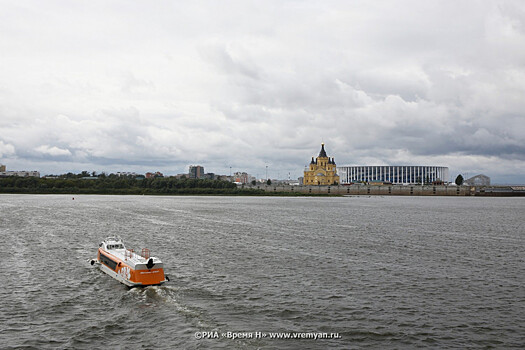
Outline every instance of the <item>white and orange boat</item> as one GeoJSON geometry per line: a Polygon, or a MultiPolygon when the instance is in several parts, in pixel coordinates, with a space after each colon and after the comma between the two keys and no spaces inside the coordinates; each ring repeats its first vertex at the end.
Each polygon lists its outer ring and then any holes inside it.
{"type": "Polygon", "coordinates": [[[124,284],[130,287],[135,287],[156,285],[160,285],[170,280],[164,273],[163,264],[160,259],[150,256],[150,252],[147,248],[142,249],[140,255],[132,250],[134,249],[126,249],[120,237],[109,237],[100,243],[96,260],[91,260],[91,265],[97,264],[102,271],[124,284]]]}

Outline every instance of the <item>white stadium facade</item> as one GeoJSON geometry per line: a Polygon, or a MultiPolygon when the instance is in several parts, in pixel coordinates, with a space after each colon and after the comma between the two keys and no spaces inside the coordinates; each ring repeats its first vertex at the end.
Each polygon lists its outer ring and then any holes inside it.
{"type": "Polygon", "coordinates": [[[393,184],[413,184],[432,183],[438,181],[449,182],[449,171],[448,167],[432,166],[343,166],[337,168],[341,184],[347,184],[361,182],[390,182],[393,184]]]}

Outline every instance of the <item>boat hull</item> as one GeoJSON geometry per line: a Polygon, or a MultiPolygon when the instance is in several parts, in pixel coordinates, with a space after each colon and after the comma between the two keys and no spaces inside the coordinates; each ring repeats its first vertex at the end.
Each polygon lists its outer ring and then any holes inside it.
{"type": "Polygon", "coordinates": [[[167,281],[167,280],[164,274],[163,268],[145,268],[141,266],[142,268],[135,269],[124,261],[113,255],[99,248],[97,259],[99,267],[103,272],[129,287],[143,287],[148,286],[161,285],[167,281]]]}

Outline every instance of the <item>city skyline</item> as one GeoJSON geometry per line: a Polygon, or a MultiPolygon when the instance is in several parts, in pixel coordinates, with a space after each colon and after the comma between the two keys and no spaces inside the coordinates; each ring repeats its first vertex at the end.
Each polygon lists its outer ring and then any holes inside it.
{"type": "Polygon", "coordinates": [[[228,175],[232,171],[244,171],[258,177],[298,179],[323,140],[338,166],[365,165],[436,165],[448,167],[452,182],[456,175],[488,174],[494,184],[525,183],[525,65],[525,4],[519,1],[493,1],[482,2],[404,1],[395,2],[229,1],[220,4],[211,1],[138,3],[94,1],[5,2],[2,13],[0,84],[0,162],[10,170],[38,170],[42,175],[72,172],[160,171],[168,175],[186,172],[191,164],[201,164],[207,171],[228,175]]]}

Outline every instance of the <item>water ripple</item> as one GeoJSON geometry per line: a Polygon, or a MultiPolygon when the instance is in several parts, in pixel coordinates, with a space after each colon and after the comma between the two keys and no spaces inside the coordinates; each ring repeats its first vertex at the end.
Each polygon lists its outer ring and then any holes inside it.
{"type": "Polygon", "coordinates": [[[0,195],[0,205],[5,273],[0,291],[0,340],[4,348],[64,349],[121,348],[196,349],[217,348],[221,349],[416,348],[449,349],[475,347],[522,348],[525,343],[525,244],[522,215],[525,201],[514,198],[427,198],[421,197],[289,198],[95,196],[52,196],[0,195]],[[172,282],[160,287],[128,289],[86,262],[95,256],[98,242],[107,235],[119,235],[133,248],[148,247],[163,260],[172,282]],[[342,338],[321,340],[219,339],[195,340],[196,331],[217,332],[312,332],[339,333],[342,338]]]}

